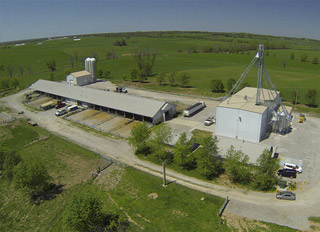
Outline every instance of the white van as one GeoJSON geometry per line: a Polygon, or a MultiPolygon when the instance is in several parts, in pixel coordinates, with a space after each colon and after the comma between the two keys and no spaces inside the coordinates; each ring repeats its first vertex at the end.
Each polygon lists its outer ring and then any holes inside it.
{"type": "Polygon", "coordinates": [[[72,105],[70,106],[69,106],[66,108],[68,112],[70,112],[74,111],[78,109],[78,106],[76,105],[72,105]]]}

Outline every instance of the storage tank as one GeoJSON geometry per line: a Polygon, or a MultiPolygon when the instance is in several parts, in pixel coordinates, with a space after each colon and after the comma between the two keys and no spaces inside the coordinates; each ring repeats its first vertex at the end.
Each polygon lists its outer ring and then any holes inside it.
{"type": "Polygon", "coordinates": [[[91,72],[90,72],[93,79],[93,82],[96,82],[97,78],[96,69],[96,62],[95,58],[91,58],[91,66],[90,64],[91,70],[90,68],[91,72]]]}
{"type": "Polygon", "coordinates": [[[90,58],[86,58],[85,61],[85,70],[89,72],[90,60],[90,58]]]}

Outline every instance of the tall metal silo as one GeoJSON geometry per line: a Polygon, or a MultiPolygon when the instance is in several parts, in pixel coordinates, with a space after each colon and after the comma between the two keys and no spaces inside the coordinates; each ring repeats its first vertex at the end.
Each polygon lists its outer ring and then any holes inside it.
{"type": "Polygon", "coordinates": [[[86,58],[85,61],[85,70],[89,72],[91,72],[89,70],[90,62],[90,58],[86,58]]]}
{"type": "Polygon", "coordinates": [[[91,64],[90,62],[91,71],[92,72],[90,72],[93,79],[93,82],[96,82],[97,78],[96,67],[96,62],[95,58],[91,58],[91,64]]]}

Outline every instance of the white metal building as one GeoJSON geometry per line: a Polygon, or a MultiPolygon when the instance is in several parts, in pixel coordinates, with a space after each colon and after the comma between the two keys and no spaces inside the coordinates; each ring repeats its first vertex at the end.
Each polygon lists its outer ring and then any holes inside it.
{"type": "MultiPolygon", "coordinates": [[[[256,105],[256,100],[257,88],[247,87],[237,93],[226,99],[217,106],[216,115],[216,134],[222,136],[244,140],[259,143],[264,137],[268,129],[274,111],[276,111],[279,103],[279,95],[275,96],[272,96],[267,89],[262,89],[261,93],[264,97],[265,104],[261,105],[256,105]]],[[[293,110],[288,108],[289,111],[293,110]]]]}
{"type": "Polygon", "coordinates": [[[88,84],[93,83],[97,81],[96,62],[95,58],[86,58],[85,61],[85,70],[71,73],[68,76],[67,74],[66,80],[67,84],[77,86],[83,86],[88,84]]]}
{"type": "Polygon", "coordinates": [[[112,113],[137,120],[150,122],[156,124],[172,118],[176,113],[176,106],[168,102],[141,97],[96,89],[70,85],[62,83],[44,80],[40,79],[30,86],[31,89],[40,93],[56,99],[67,101],[80,105],[111,113],[112,113]]]}
{"type": "Polygon", "coordinates": [[[88,71],[84,70],[85,71],[74,72],[69,74],[66,78],[67,84],[71,85],[80,86],[86,85],[92,83],[93,83],[93,79],[91,75],[88,71]]]}

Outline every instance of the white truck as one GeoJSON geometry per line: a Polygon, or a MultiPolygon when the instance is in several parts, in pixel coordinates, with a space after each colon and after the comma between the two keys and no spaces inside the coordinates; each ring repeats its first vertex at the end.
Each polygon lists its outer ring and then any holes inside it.
{"type": "Polygon", "coordinates": [[[199,102],[191,106],[184,110],[183,111],[183,116],[188,117],[192,116],[194,114],[202,109],[206,107],[205,103],[202,101],[199,102]]]}

